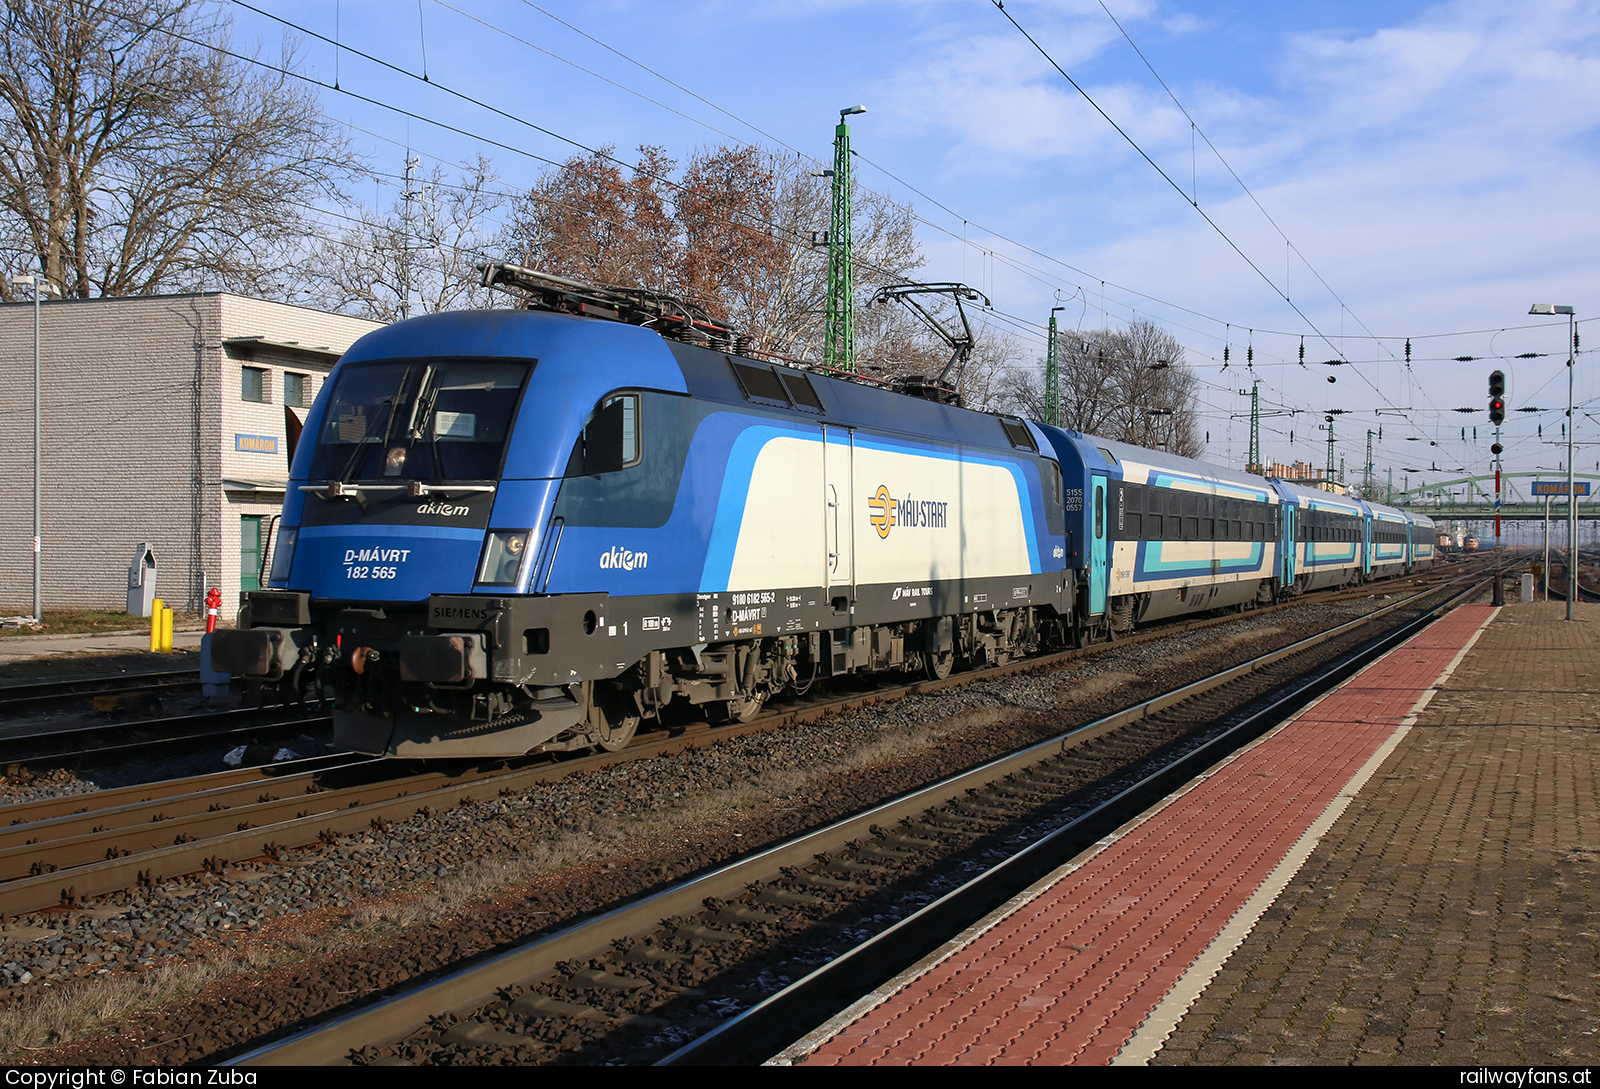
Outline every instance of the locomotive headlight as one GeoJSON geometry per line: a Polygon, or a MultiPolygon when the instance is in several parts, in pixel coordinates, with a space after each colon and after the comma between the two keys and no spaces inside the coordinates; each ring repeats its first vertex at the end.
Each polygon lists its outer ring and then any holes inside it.
{"type": "Polygon", "coordinates": [[[522,565],[525,558],[530,530],[500,530],[490,532],[487,536],[477,580],[480,585],[514,586],[518,583],[522,565]]]}

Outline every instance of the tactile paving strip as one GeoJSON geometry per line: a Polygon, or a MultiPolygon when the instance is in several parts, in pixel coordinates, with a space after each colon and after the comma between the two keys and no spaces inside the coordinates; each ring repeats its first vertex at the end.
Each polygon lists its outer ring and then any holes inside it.
{"type": "Polygon", "coordinates": [[[1155,1006],[1213,941],[1305,832],[1392,733],[1493,612],[1485,605],[1459,608],[1218,768],[1153,815],[1132,826],[1087,861],[1065,868],[1053,884],[980,934],[972,943],[929,968],[811,1052],[806,1065],[1107,1064],[1117,1055],[1155,1006]]]}

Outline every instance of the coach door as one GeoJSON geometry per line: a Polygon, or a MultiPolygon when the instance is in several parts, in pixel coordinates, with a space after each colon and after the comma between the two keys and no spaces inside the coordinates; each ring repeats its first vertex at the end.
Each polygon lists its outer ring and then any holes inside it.
{"type": "Polygon", "coordinates": [[[837,612],[850,611],[855,600],[853,519],[852,514],[854,451],[852,429],[823,426],[823,484],[822,507],[825,558],[824,585],[827,596],[837,612]]]}
{"type": "Polygon", "coordinates": [[[1296,573],[1298,508],[1294,503],[1282,502],[1279,509],[1283,512],[1281,537],[1282,561],[1282,573],[1281,580],[1284,587],[1294,584],[1296,573]]]}
{"type": "Polygon", "coordinates": [[[1090,546],[1089,597],[1089,614],[1102,615],[1106,610],[1108,586],[1108,553],[1109,549],[1106,494],[1107,490],[1107,477],[1100,474],[1091,474],[1092,506],[1092,538],[1090,546]]]}

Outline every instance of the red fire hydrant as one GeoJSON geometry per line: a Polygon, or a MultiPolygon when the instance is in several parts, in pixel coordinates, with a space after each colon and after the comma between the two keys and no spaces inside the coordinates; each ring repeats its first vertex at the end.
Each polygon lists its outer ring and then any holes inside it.
{"type": "Polygon", "coordinates": [[[205,599],[207,611],[206,633],[212,633],[216,631],[218,613],[221,603],[221,594],[219,588],[213,587],[207,593],[205,599]]]}

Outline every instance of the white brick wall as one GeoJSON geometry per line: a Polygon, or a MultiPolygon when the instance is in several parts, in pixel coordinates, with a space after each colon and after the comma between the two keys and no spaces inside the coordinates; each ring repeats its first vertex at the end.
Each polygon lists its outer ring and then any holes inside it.
{"type": "MultiPolygon", "coordinates": [[[[285,369],[313,375],[308,399],[316,396],[331,360],[319,361],[261,346],[245,361],[224,339],[252,336],[341,352],[377,324],[233,295],[213,294],[46,302],[41,309],[43,452],[43,598],[45,607],[123,608],[127,565],[138,541],[151,541],[160,566],[157,591],[175,607],[199,610],[205,586],[223,589],[223,616],[231,619],[238,602],[240,515],[277,513],[282,495],[224,493],[224,478],[283,481],[287,477],[282,378],[285,369]],[[258,405],[241,401],[241,367],[248,364],[268,369],[271,400],[258,405]],[[276,437],[277,454],[236,451],[235,434],[276,437]]],[[[0,614],[27,613],[32,601],[33,305],[0,305],[0,614]]]]}

